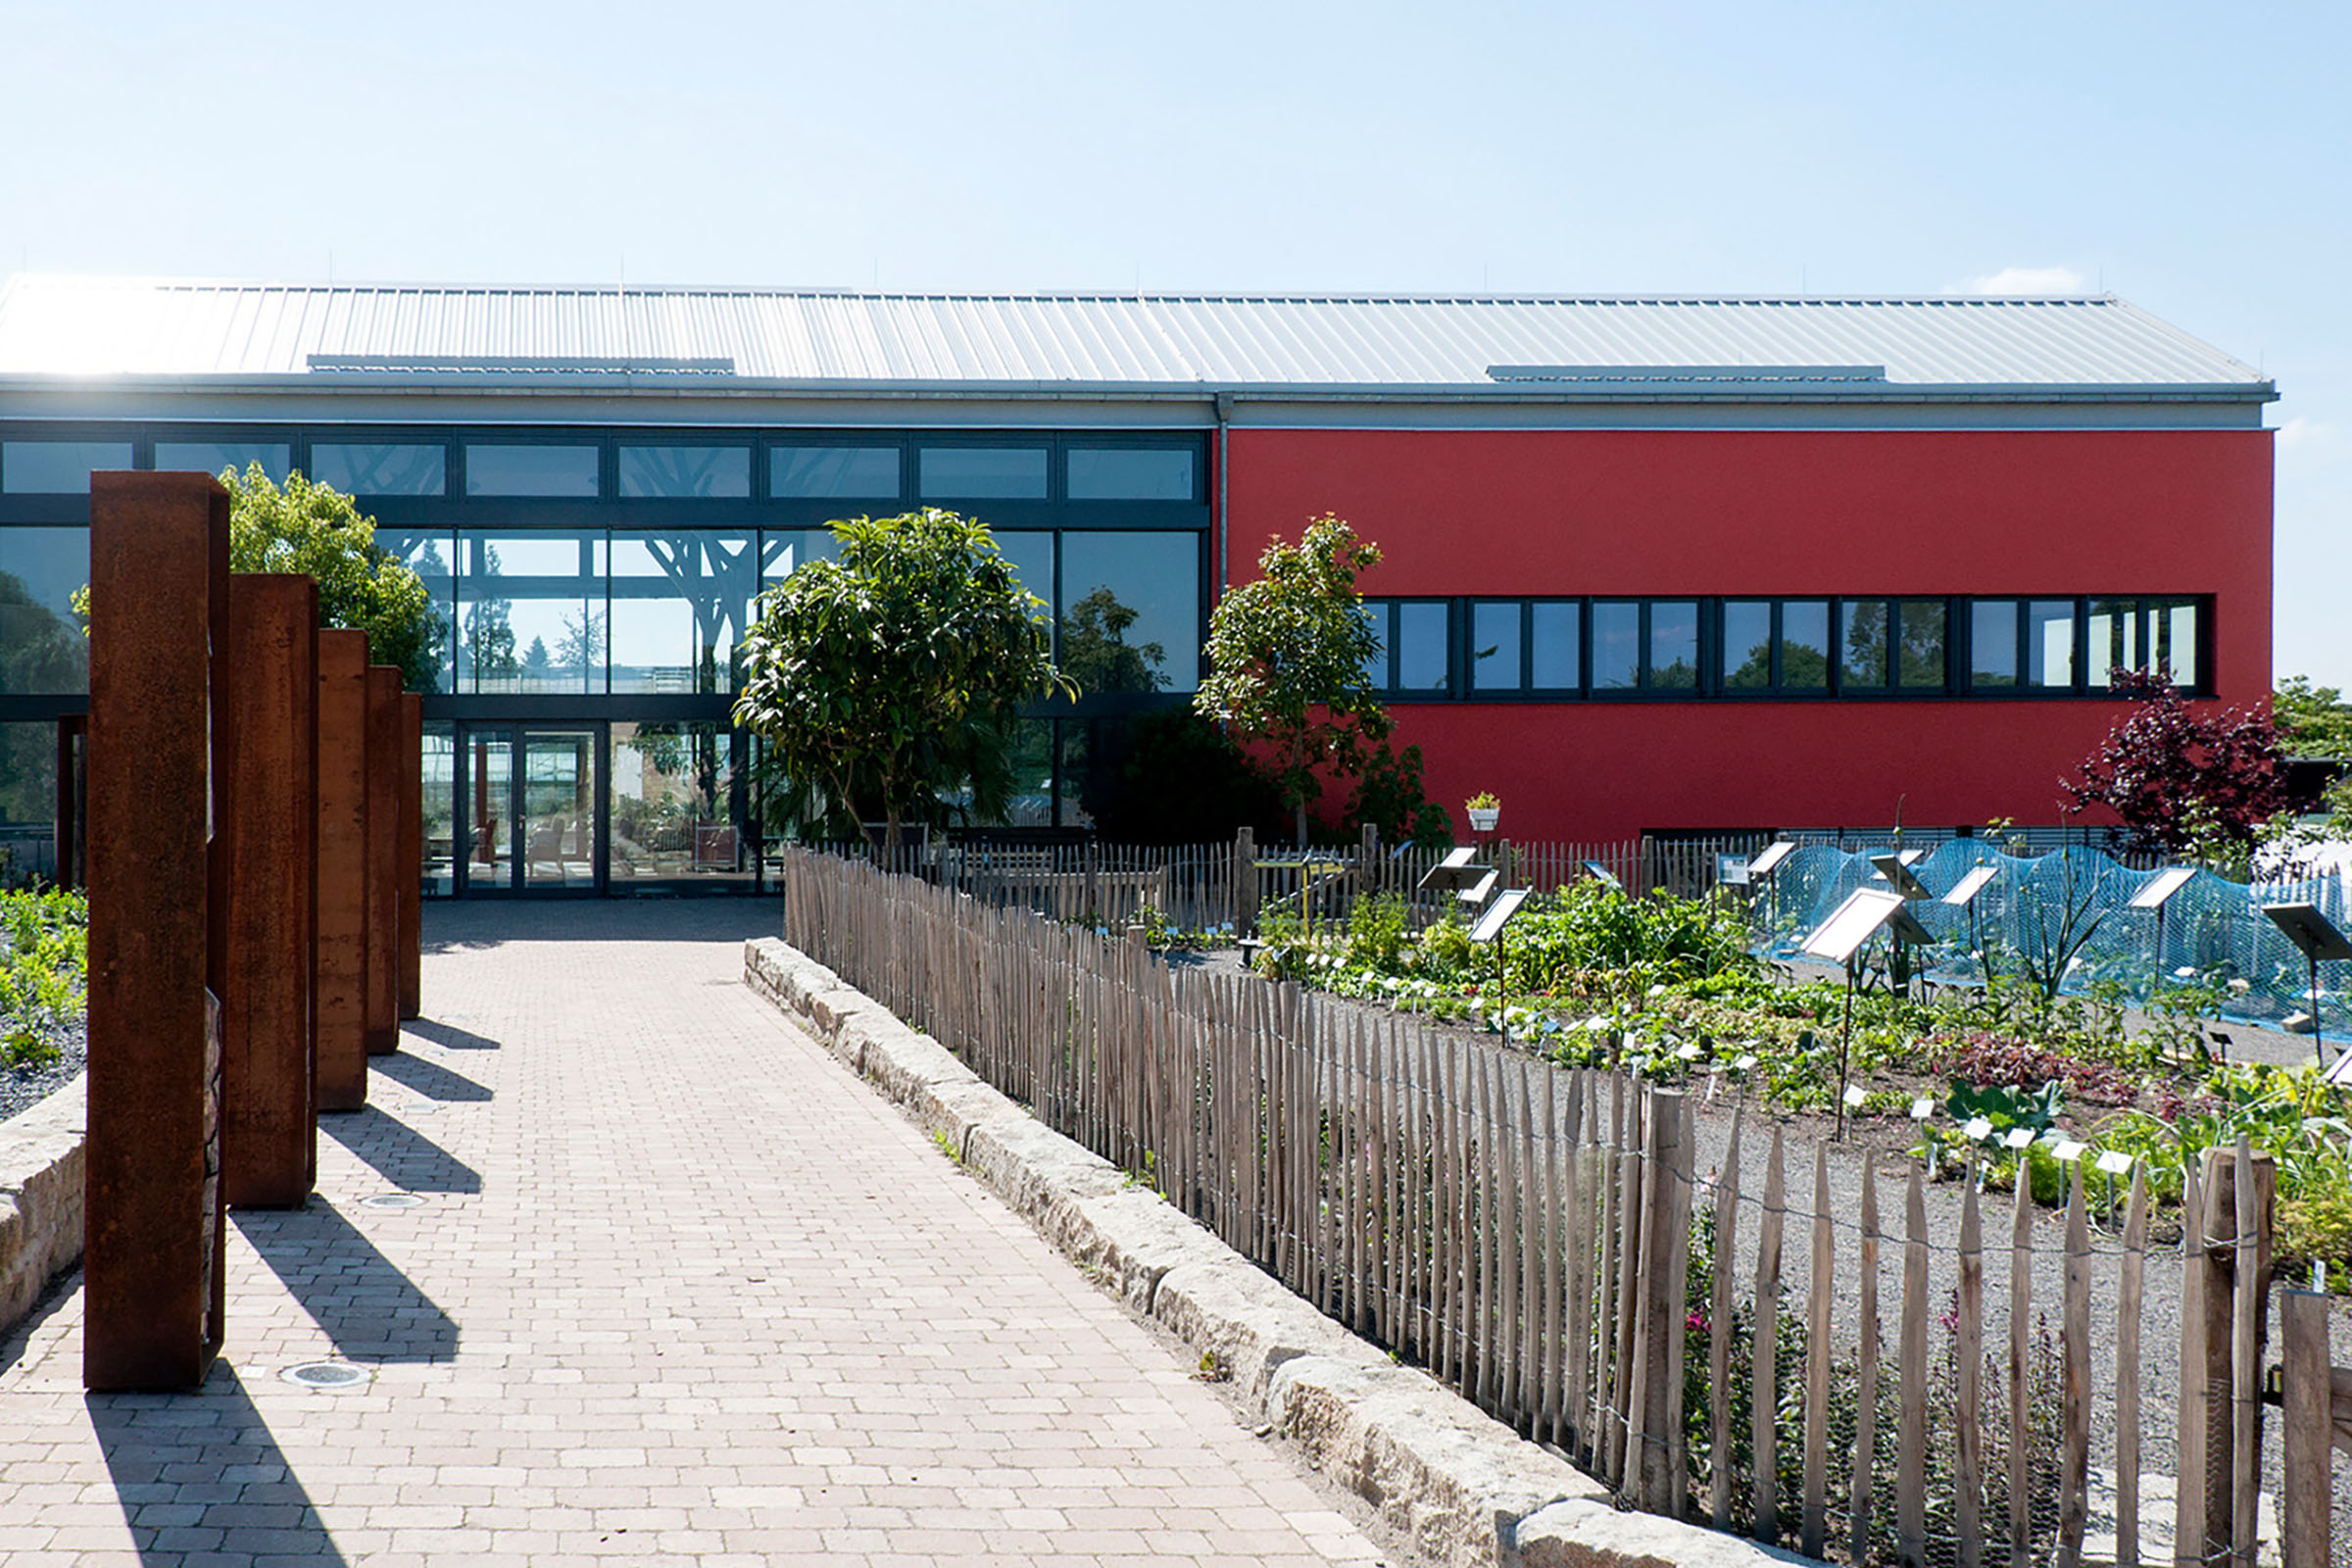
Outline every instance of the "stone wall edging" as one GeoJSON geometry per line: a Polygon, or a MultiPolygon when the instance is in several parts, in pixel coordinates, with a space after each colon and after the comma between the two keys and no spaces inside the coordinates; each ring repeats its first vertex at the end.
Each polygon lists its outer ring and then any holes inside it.
{"type": "Polygon", "coordinates": [[[53,1280],[80,1258],[83,1242],[87,1079],[85,1072],[8,1121],[0,1123],[0,1336],[14,1330],[53,1280]]]}
{"type": "Polygon", "coordinates": [[[1617,1511],[1604,1486],[1347,1330],[1108,1162],[1045,1127],[942,1047],[777,938],[746,942],[746,982],[884,1093],[1064,1253],[1111,1286],[1131,1308],[1159,1322],[1234,1383],[1250,1407],[1299,1444],[1312,1464],[1373,1504],[1387,1524],[1448,1568],[1754,1568],[1805,1559],[1674,1520],[1617,1511]]]}

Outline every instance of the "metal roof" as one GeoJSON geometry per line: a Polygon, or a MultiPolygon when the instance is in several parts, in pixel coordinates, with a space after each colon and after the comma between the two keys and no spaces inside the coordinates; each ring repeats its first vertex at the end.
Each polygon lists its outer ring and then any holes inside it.
{"type": "Polygon", "coordinates": [[[0,286],[0,377],[305,383],[582,382],[814,389],[1318,391],[1669,398],[1903,398],[2029,389],[2054,398],[2162,396],[2245,401],[2276,396],[2264,374],[2117,298],[1559,297],[1137,294],[902,294],[745,288],[320,285],[23,274],[0,286]]]}

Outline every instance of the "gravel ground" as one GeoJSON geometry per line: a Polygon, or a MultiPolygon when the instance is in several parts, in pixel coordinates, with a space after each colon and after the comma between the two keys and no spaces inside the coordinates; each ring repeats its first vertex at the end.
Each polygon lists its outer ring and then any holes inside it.
{"type": "Polygon", "coordinates": [[[24,1069],[0,1069],[0,1122],[7,1121],[72,1081],[86,1063],[86,1040],[78,1019],[72,1026],[50,1029],[48,1039],[61,1050],[58,1059],[44,1067],[24,1069]]]}

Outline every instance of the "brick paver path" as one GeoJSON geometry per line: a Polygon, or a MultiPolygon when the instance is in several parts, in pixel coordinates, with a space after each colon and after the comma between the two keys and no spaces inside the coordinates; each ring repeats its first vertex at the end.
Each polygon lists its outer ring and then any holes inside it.
{"type": "Polygon", "coordinates": [[[1114,1563],[1318,1564],[1380,1561],[1376,1548],[1148,1333],[884,1103],[739,984],[742,936],[774,929],[772,906],[715,903],[438,907],[428,912],[424,1021],[375,1069],[370,1109],[324,1123],[319,1195],[307,1212],[236,1215],[230,1242],[230,1345],[201,1395],[86,1397],[80,1393],[78,1289],[0,1347],[0,1563],[531,1563],[678,1559],[715,1564],[1114,1563]],[[356,1362],[373,1374],[361,1388],[323,1393],[289,1384],[281,1372],[318,1359],[356,1362]],[[405,1190],[425,1199],[415,1208],[373,1207],[366,1200],[405,1190]]]}

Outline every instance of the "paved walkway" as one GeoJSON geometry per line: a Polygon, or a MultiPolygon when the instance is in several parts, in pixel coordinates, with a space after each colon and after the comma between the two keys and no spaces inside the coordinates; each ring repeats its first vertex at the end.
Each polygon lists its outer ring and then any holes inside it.
{"type": "Polygon", "coordinates": [[[0,1347],[0,1564],[501,1563],[682,1559],[711,1564],[1359,1563],[1382,1560],[1363,1536],[1152,1337],[898,1115],[740,985],[742,937],[774,928],[772,906],[677,904],[435,907],[427,916],[426,1021],[409,1026],[403,1054],[377,1060],[369,1109],[323,1123],[319,1195],[304,1213],[236,1215],[230,1241],[229,1348],[201,1395],[87,1397],[80,1392],[78,1288],[0,1347]],[[355,1389],[318,1392],[283,1380],[287,1368],[326,1359],[359,1364],[372,1377],[355,1389]],[[368,1202],[401,1191],[424,1198],[406,1209],[368,1202]]]}

